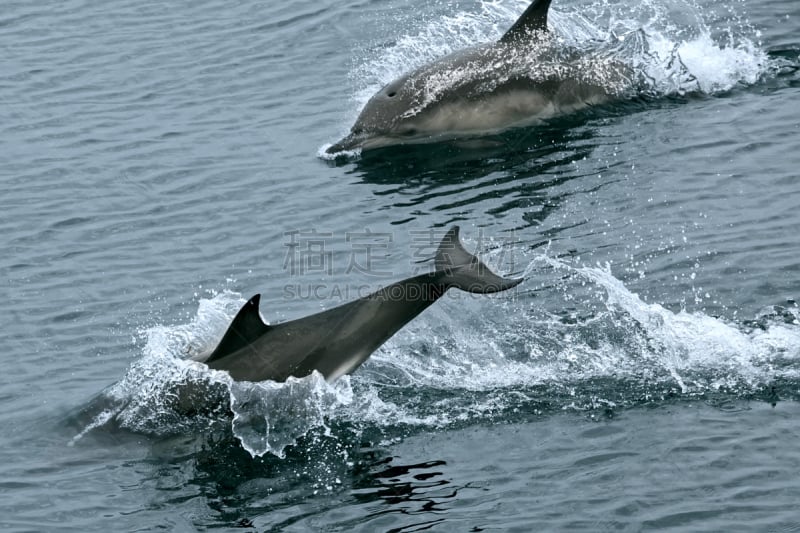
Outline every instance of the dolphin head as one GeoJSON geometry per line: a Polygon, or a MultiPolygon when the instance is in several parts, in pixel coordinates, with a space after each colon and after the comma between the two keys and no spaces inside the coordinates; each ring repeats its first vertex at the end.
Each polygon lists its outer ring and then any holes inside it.
{"type": "Polygon", "coordinates": [[[423,106],[420,100],[420,92],[417,78],[412,75],[405,75],[385,86],[370,98],[361,112],[348,135],[328,148],[325,152],[332,154],[359,149],[367,149],[413,141],[425,135],[422,117],[423,106]]]}

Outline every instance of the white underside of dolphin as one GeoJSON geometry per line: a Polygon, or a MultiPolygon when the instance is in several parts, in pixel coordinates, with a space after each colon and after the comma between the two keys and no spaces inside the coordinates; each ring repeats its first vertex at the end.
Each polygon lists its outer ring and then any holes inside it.
{"type": "Polygon", "coordinates": [[[447,138],[497,132],[512,127],[532,124],[616,99],[630,84],[630,70],[620,63],[608,60],[590,59],[561,48],[547,31],[547,14],[551,0],[535,0],[498,42],[486,43],[450,54],[404,75],[385,86],[367,101],[348,136],[326,149],[329,154],[401,144],[426,142],[447,138]]]}

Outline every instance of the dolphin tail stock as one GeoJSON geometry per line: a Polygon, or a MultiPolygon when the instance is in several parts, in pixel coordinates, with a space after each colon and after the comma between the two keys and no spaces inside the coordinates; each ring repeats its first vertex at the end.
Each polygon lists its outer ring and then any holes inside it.
{"type": "Polygon", "coordinates": [[[512,43],[534,33],[538,33],[543,34],[547,33],[547,14],[552,0],[534,0],[531,4],[510,29],[501,37],[499,41],[505,43],[512,43]]]}
{"type": "Polygon", "coordinates": [[[484,294],[499,292],[512,288],[522,282],[524,278],[505,278],[494,273],[477,257],[466,250],[461,243],[459,237],[459,226],[453,226],[446,234],[442,240],[435,256],[435,266],[437,273],[443,274],[443,280],[448,286],[457,288],[471,293],[484,294]]]}

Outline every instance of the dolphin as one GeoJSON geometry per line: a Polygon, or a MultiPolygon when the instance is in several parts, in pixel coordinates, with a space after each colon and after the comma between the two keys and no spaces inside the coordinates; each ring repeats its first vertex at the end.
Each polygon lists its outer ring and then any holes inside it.
{"type": "Polygon", "coordinates": [[[551,0],[535,0],[499,40],[452,53],[402,76],[382,88],[367,102],[347,136],[326,149],[328,154],[377,148],[391,145],[417,143],[463,136],[498,132],[513,127],[534,124],[553,117],[568,114],[589,106],[603,104],[621,95],[630,85],[631,74],[626,66],[608,59],[581,57],[575,52],[558,46],[547,30],[547,15],[551,0]]]}
{"type": "Polygon", "coordinates": [[[272,325],[265,324],[259,313],[260,294],[256,294],[241,308],[216,348],[206,357],[201,355],[198,359],[212,369],[227,371],[235,381],[285,381],[289,376],[304,377],[316,370],[329,382],[354,371],[379,347],[402,327],[431,305],[452,287],[478,295],[508,290],[521,282],[522,278],[504,278],[495,274],[475,256],[466,251],[459,241],[459,227],[454,225],[444,236],[436,253],[434,272],[418,275],[389,285],[367,296],[310,316],[272,325]]]}

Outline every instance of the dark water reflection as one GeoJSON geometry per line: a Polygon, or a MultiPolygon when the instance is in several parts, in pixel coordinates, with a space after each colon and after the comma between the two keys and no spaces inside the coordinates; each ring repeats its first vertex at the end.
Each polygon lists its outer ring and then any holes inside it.
{"type": "Polygon", "coordinates": [[[374,195],[387,198],[385,208],[402,210],[407,216],[393,219],[392,224],[404,224],[426,214],[449,214],[436,226],[444,226],[459,220],[466,220],[476,211],[495,219],[501,219],[512,213],[521,215],[522,221],[507,230],[541,225],[575,191],[564,186],[587,175],[573,165],[591,156],[596,147],[595,127],[587,122],[586,117],[534,127],[515,129],[501,134],[473,139],[387,147],[365,152],[354,162],[339,160],[335,164],[352,166],[348,173],[357,177],[361,183],[375,185],[374,195]]]}
{"type": "Polygon", "coordinates": [[[444,522],[445,518],[434,518],[449,510],[448,502],[458,497],[459,490],[444,474],[441,467],[448,465],[444,460],[434,460],[410,464],[400,464],[391,457],[375,460],[370,466],[368,475],[362,477],[360,484],[354,488],[353,495],[358,504],[381,504],[370,506],[373,510],[368,516],[368,522],[394,521],[393,515],[399,514],[412,523],[399,527],[393,527],[386,530],[393,532],[425,530],[438,523],[444,522]],[[419,516],[419,519],[409,518],[415,515],[419,516]]]}
{"type": "Polygon", "coordinates": [[[336,522],[335,530],[342,530],[367,524],[385,524],[385,531],[404,531],[408,528],[441,522],[434,517],[448,508],[447,502],[457,498],[459,490],[442,472],[448,463],[435,459],[406,464],[396,460],[388,449],[360,439],[345,428],[338,427],[339,439],[316,432],[299,439],[297,446],[288,447],[286,457],[281,459],[268,454],[263,457],[253,457],[229,434],[201,440],[183,437],[152,443],[152,457],[142,462],[154,470],[152,479],[157,481],[157,490],[163,496],[156,496],[155,507],[170,505],[178,508],[190,504],[197,508],[198,497],[202,497],[204,522],[207,527],[254,527],[259,530],[276,531],[289,529],[298,524],[314,524],[317,517],[330,513],[336,516],[343,507],[360,510],[353,516],[336,522]],[[390,525],[410,520],[411,524],[397,529],[390,525]]]}
{"type": "Polygon", "coordinates": [[[207,439],[202,449],[185,438],[154,444],[151,457],[133,468],[146,472],[144,484],[155,483],[154,510],[166,506],[181,513],[191,513],[196,527],[221,528],[241,527],[264,531],[454,531],[478,531],[493,524],[592,531],[601,525],[634,528],[646,521],[666,527],[710,526],[727,531],[739,515],[750,516],[766,524],[797,525],[787,505],[798,494],[793,472],[763,465],[764,452],[786,462],[796,462],[797,454],[789,444],[798,432],[792,422],[796,403],[769,404],[710,400],[693,403],[679,401],[606,413],[568,413],[517,424],[500,423],[390,437],[391,444],[376,444],[353,431],[349,439],[311,434],[289,449],[286,458],[252,458],[231,439],[207,439]],[[674,431],[659,421],[664,418],[686,430],[678,439],[663,438],[674,431]],[[679,487],[662,481],[676,475],[682,473],[679,487]],[[686,501],[686,492],[700,491],[692,501],[686,501]],[[741,498],[748,501],[747,509],[735,506],[741,498]]]}

